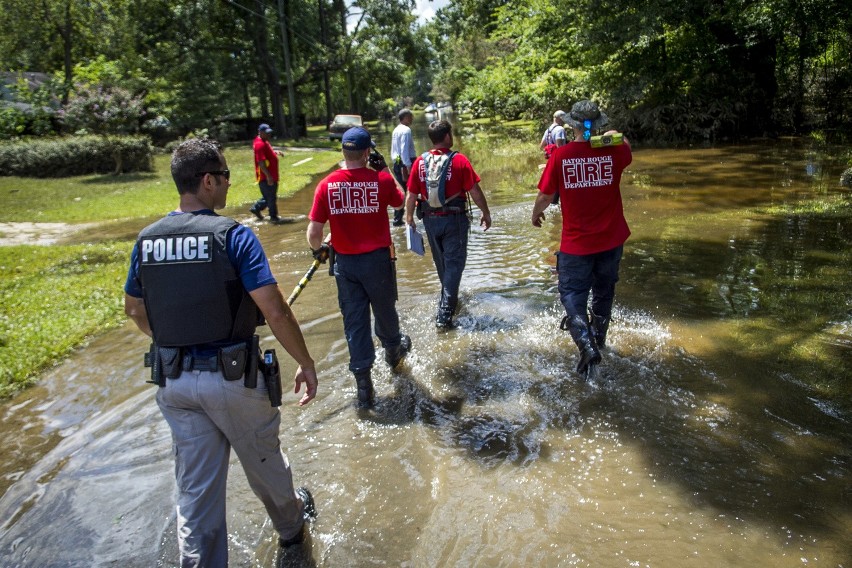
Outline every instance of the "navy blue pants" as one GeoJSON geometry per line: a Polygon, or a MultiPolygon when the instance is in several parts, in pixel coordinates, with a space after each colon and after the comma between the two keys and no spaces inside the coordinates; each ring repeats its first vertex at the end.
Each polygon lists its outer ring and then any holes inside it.
{"type": "Polygon", "coordinates": [[[558,289],[561,301],[565,308],[568,316],[580,315],[588,319],[588,301],[590,290],[592,295],[591,309],[595,314],[605,317],[610,315],[623,251],[623,245],[610,250],[588,255],[573,255],[560,252],[557,255],[558,289]]]}
{"type": "Polygon", "coordinates": [[[265,181],[260,181],[258,184],[262,197],[257,201],[255,203],[252,209],[261,212],[268,206],[270,218],[274,219],[278,217],[277,196],[278,183],[269,184],[265,181]]]}
{"type": "Polygon", "coordinates": [[[371,330],[371,308],[375,324],[375,333],[385,349],[399,346],[401,342],[399,320],[395,305],[396,301],[396,284],[389,248],[382,248],[369,253],[352,255],[336,253],[334,271],[338,292],[338,300],[344,322],[344,330],[350,356],[349,370],[354,372],[372,367],[375,360],[375,351],[371,330]]]}
{"type": "Polygon", "coordinates": [[[404,167],[402,163],[398,163],[394,162],[392,170],[394,176],[400,184],[402,186],[403,190],[407,190],[407,183],[408,181],[403,174],[403,169],[404,167]]]}
{"type": "Polygon", "coordinates": [[[470,221],[466,213],[459,213],[441,216],[435,215],[427,215],[424,219],[424,223],[432,256],[438,276],[442,285],[440,307],[454,309],[457,303],[462,274],[466,264],[468,239],[470,221]]]}

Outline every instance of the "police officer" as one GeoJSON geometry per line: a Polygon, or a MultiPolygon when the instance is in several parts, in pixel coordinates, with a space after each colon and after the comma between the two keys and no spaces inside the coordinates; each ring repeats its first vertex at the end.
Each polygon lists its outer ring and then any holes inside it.
{"type": "Polygon", "coordinates": [[[203,139],[190,139],[179,145],[172,155],[171,172],[179,193],[179,208],[141,231],[133,250],[125,290],[125,312],[159,349],[154,363],[163,375],[155,399],[171,430],[176,464],[178,540],[182,566],[226,566],[228,558],[225,493],[231,446],[236,451],[251,487],[264,504],[285,550],[299,545],[304,537],[304,522],[316,514],[311,493],[305,488],[294,489],[290,467],[279,441],[280,412],[269,401],[264,375],[250,372],[257,366],[257,346],[252,347],[255,329],[263,315],[277,340],[299,365],[295,375],[295,393],[306,387],[298,405],[306,405],[316,396],[317,378],[314,366],[297,321],[282,296],[261,245],[252,231],[231,219],[213,213],[226,205],[230,173],[217,143],[203,139]]]}

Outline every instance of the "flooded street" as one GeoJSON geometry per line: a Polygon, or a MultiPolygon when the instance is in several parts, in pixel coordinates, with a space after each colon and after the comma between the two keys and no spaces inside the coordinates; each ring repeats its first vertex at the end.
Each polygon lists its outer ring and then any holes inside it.
{"type": "MultiPolygon", "coordinates": [[[[834,156],[814,155],[805,142],[785,140],[758,145],[672,150],[636,150],[622,188],[630,228],[601,375],[594,383],[582,383],[574,373],[577,348],[558,324],[563,314],[551,269],[560,234],[560,212],[551,207],[541,230],[529,222],[540,169],[536,141],[520,142],[510,155],[489,151],[487,137],[471,138],[472,129],[458,133],[456,147],[472,159],[490,203],[494,227],[483,233],[475,210],[457,330],[437,333],[433,323],[439,285],[429,252],[422,258],[406,250],[403,228],[391,228],[398,256],[399,309],[403,330],[412,337],[413,351],[395,375],[379,359],[374,370],[378,406],[372,412],[358,413],[333,278],[320,269],[293,306],[321,377],[318,398],[303,409],[285,386],[281,438],[297,483],[311,488],[320,514],[309,533],[315,566],[436,566],[733,567],[852,567],[852,368],[852,262],[850,216],[812,215],[831,203],[850,208],[850,193],[837,186],[842,164],[834,156]],[[825,398],[822,385],[846,385],[841,400],[825,398]]],[[[171,441],[141,361],[149,341],[130,324],[95,339],[45,376],[37,386],[0,405],[3,453],[0,459],[0,567],[177,566],[171,441]]],[[[228,504],[231,566],[275,567],[277,538],[233,455],[228,504]]],[[[286,297],[311,264],[303,220],[279,226],[260,224],[242,207],[224,211],[257,230],[286,297]]],[[[295,218],[309,212],[312,189],[280,203],[281,215],[295,218]]],[[[417,122],[416,150],[426,150],[425,122],[417,122]]],[[[281,377],[292,378],[294,364],[284,355],[281,377]]],[[[274,346],[266,326],[259,330],[264,347],[274,346]]],[[[389,159],[389,131],[379,147],[389,159]]]]}

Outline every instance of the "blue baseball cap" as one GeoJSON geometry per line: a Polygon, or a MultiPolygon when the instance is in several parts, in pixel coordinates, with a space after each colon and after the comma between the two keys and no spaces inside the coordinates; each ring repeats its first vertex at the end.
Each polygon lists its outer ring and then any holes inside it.
{"type": "Polygon", "coordinates": [[[346,150],[362,150],[375,147],[375,144],[372,140],[368,131],[362,127],[354,127],[349,129],[343,134],[342,141],[342,147],[346,150]]]}
{"type": "Polygon", "coordinates": [[[268,124],[263,123],[258,126],[258,132],[270,133],[274,131],[273,130],[268,124]]]}

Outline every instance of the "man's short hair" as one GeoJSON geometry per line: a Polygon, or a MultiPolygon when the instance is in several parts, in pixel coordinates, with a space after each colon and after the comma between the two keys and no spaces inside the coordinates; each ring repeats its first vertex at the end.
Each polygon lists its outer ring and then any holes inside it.
{"type": "Polygon", "coordinates": [[[437,120],[430,123],[427,130],[429,137],[433,144],[436,144],[442,142],[448,134],[452,133],[452,125],[446,120],[437,120]]]}
{"type": "Polygon", "coordinates": [[[352,161],[356,161],[362,158],[364,154],[364,149],[357,150],[345,149],[341,149],[345,160],[352,161]]]}
{"type": "Polygon", "coordinates": [[[398,116],[399,121],[401,121],[407,117],[413,117],[413,114],[411,110],[407,108],[403,108],[403,109],[399,111],[398,116]]]}
{"type": "Polygon", "coordinates": [[[181,143],[173,152],[171,162],[171,172],[179,194],[197,194],[203,176],[197,176],[202,172],[221,170],[223,162],[221,147],[217,141],[211,139],[193,138],[181,143]]]}

